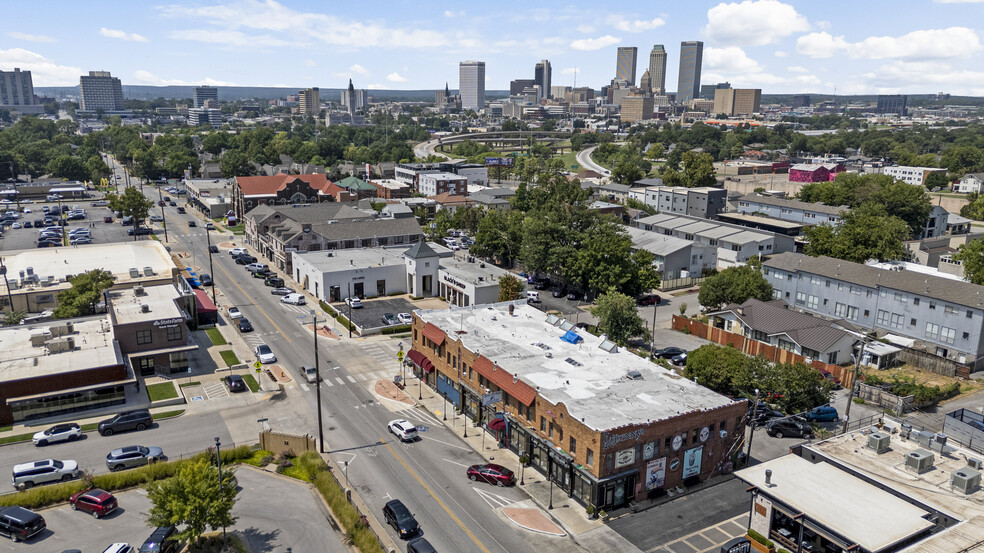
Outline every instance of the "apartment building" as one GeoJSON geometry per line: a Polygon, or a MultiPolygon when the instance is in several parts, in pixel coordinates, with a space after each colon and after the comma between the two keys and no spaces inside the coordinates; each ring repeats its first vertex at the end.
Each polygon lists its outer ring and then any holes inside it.
{"type": "Polygon", "coordinates": [[[933,173],[941,173],[945,174],[947,170],[944,168],[938,168],[907,166],[895,166],[891,167],[885,167],[882,172],[884,174],[912,185],[925,186],[926,178],[933,173]]]}
{"type": "Polygon", "coordinates": [[[716,248],[716,264],[718,269],[744,264],[753,257],[759,257],[794,251],[795,247],[795,239],[790,236],[759,230],[751,230],[745,227],[691,216],[662,213],[639,219],[635,222],[638,228],[684,239],[699,244],[716,248]]]}
{"type": "Polygon", "coordinates": [[[738,199],[736,205],[738,212],[744,214],[755,214],[776,219],[810,225],[824,224],[839,225],[842,221],[842,214],[850,210],[849,206],[829,206],[819,203],[813,203],[758,194],[748,194],[738,199]]]}
{"type": "Polygon", "coordinates": [[[620,112],[622,121],[630,123],[644,120],[648,120],[653,118],[654,107],[653,98],[650,96],[627,95],[621,99],[620,112]]]}
{"type": "MultiPolygon", "coordinates": [[[[637,187],[630,190],[628,196],[656,209],[662,213],[674,213],[706,218],[713,218],[726,209],[727,192],[724,188],[702,187],[689,188],[658,185],[641,188],[637,187]]],[[[645,185],[649,179],[644,179],[635,183],[645,185]]]]}

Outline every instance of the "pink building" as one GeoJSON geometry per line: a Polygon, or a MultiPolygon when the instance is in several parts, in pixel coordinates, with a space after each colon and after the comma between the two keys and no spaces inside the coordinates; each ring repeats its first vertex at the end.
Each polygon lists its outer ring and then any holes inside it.
{"type": "Polygon", "coordinates": [[[797,164],[789,168],[789,182],[819,182],[832,181],[838,173],[845,170],[844,166],[840,164],[797,164]]]}

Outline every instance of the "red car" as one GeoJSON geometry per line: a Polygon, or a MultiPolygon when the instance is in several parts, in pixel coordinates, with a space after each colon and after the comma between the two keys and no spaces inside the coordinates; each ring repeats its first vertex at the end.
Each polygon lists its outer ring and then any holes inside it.
{"type": "Polygon", "coordinates": [[[72,509],[90,513],[95,518],[99,518],[107,515],[115,511],[118,505],[115,496],[108,492],[101,489],[91,489],[91,490],[75,493],[69,500],[72,509]]]}
{"type": "Polygon", "coordinates": [[[484,465],[474,465],[469,467],[466,473],[469,479],[473,481],[482,481],[500,486],[509,486],[515,484],[515,479],[514,472],[498,464],[486,464],[484,465]]]}
{"type": "Polygon", "coordinates": [[[661,304],[661,297],[657,295],[646,295],[641,297],[637,301],[638,305],[642,306],[651,305],[657,305],[661,304]]]}

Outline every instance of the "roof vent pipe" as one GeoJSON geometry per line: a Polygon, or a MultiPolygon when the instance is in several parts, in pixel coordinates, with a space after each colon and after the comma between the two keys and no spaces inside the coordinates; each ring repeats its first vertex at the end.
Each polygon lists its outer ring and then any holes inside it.
{"type": "Polygon", "coordinates": [[[770,487],[774,486],[773,485],[771,481],[772,474],[772,470],[770,469],[766,469],[765,474],[765,482],[766,486],[770,487]]]}

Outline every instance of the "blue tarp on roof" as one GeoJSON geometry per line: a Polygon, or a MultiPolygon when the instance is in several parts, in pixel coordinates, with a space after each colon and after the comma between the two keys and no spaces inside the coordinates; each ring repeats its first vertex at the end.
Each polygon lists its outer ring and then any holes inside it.
{"type": "Polygon", "coordinates": [[[564,341],[573,344],[577,344],[584,340],[583,338],[577,334],[574,330],[569,330],[560,338],[564,341]]]}

